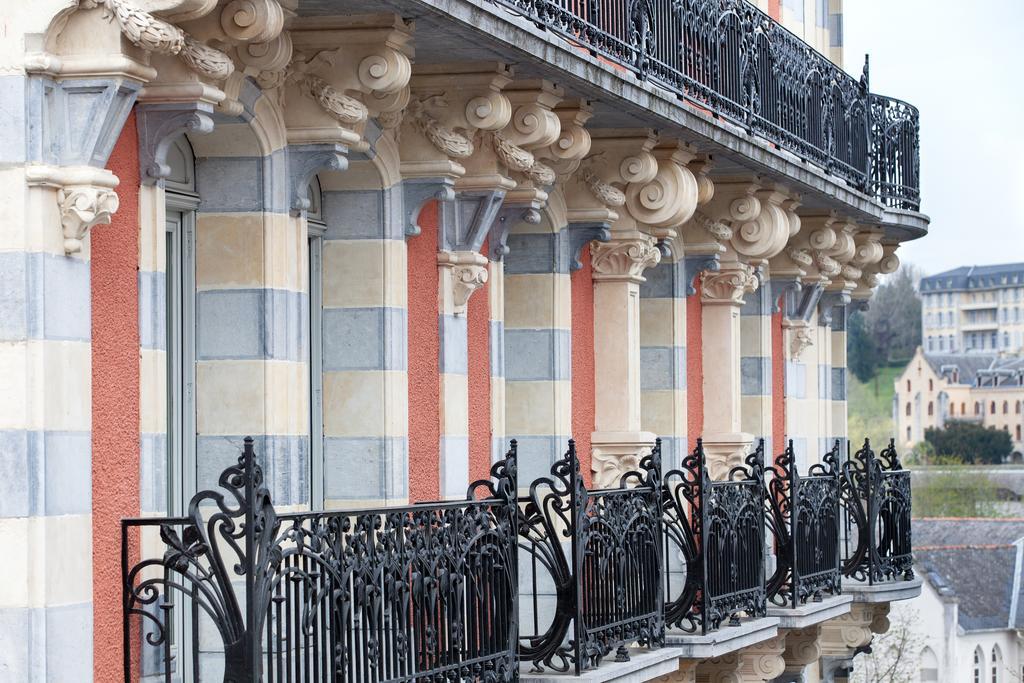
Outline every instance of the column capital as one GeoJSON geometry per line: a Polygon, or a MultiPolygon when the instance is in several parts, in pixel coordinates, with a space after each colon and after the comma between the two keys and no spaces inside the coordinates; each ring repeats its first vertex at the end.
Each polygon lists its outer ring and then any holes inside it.
{"type": "Polygon", "coordinates": [[[649,236],[638,232],[619,234],[612,230],[610,241],[604,242],[591,242],[593,277],[594,281],[625,281],[639,284],[644,281],[643,273],[646,269],[657,265],[661,257],[653,239],[649,236]]]}
{"type": "Polygon", "coordinates": [[[744,304],[744,295],[756,291],[759,285],[759,280],[753,268],[749,265],[735,261],[721,263],[718,271],[706,271],[702,273],[702,283],[701,302],[706,305],[728,305],[740,307],[744,304]]]}
{"type": "MultiPolygon", "coordinates": [[[[658,161],[652,153],[658,138],[652,129],[603,129],[590,131],[591,144],[590,152],[582,161],[574,176],[565,182],[564,190],[568,222],[601,222],[613,224],[628,215],[626,189],[630,183],[646,184],[654,180],[658,172],[658,161]]],[[[620,229],[627,230],[627,225],[618,225],[620,229]]]]}

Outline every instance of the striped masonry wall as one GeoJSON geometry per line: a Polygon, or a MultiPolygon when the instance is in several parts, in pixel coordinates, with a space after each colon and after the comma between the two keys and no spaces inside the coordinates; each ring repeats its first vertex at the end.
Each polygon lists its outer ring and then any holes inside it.
{"type": "Polygon", "coordinates": [[[70,683],[93,680],[92,417],[91,248],[88,233],[79,253],[65,254],[56,188],[27,184],[26,163],[86,165],[107,159],[134,99],[135,86],[121,113],[111,112],[118,97],[108,97],[110,81],[93,80],[86,87],[108,101],[94,108],[86,97],[78,110],[70,112],[61,96],[62,87],[43,77],[26,77],[20,68],[0,75],[0,99],[5,103],[5,128],[0,144],[0,184],[5,190],[0,235],[0,410],[0,543],[6,551],[3,578],[0,582],[0,671],[6,680],[39,683],[58,680],[70,683]],[[27,120],[50,107],[55,132],[68,129],[96,131],[101,125],[114,136],[89,136],[95,146],[80,149],[77,138],[63,139],[61,146],[43,138],[52,131],[27,120]]]}
{"type": "Polygon", "coordinates": [[[505,311],[504,350],[506,406],[505,415],[507,436],[519,441],[519,477],[526,482],[547,474],[550,466],[564,451],[572,430],[572,393],[571,300],[568,249],[568,231],[552,233],[539,225],[520,224],[508,238],[509,253],[505,257],[505,311]]]}
{"type": "MultiPolygon", "coordinates": [[[[489,390],[490,446],[490,459],[492,463],[502,458],[509,447],[506,425],[505,334],[505,261],[489,260],[489,279],[486,287],[488,314],[488,357],[487,366],[489,370],[488,386],[489,390]]],[[[484,253],[491,253],[489,248],[484,253]]]]}
{"type": "Polygon", "coordinates": [[[788,347],[787,351],[785,388],[786,394],[786,430],[788,437],[793,440],[796,459],[802,473],[810,464],[817,462],[824,451],[818,452],[830,433],[831,406],[827,398],[831,391],[831,342],[829,329],[819,323],[819,314],[815,310],[810,321],[810,329],[814,343],[805,349],[799,359],[794,359],[788,347]]]}
{"type": "Polygon", "coordinates": [[[688,448],[687,427],[688,414],[687,397],[686,289],[687,285],[685,260],[663,260],[655,267],[644,271],[645,282],[640,284],[640,342],[641,428],[661,437],[663,465],[665,469],[678,468],[688,448]]]}
{"type": "Polygon", "coordinates": [[[776,450],[772,437],[772,331],[771,327],[772,301],[771,287],[765,277],[764,284],[754,292],[746,294],[740,311],[741,423],[742,431],[753,435],[756,443],[758,439],[764,438],[766,456],[776,450]]]}
{"type": "Polygon", "coordinates": [[[400,186],[384,188],[354,187],[352,179],[370,176],[357,168],[370,161],[354,161],[349,171],[321,175],[323,217],[327,227],[323,240],[322,283],[323,435],[323,488],[326,507],[396,504],[408,501],[408,454],[407,259],[400,186]]]}
{"type": "Polygon", "coordinates": [[[849,306],[834,307],[830,333],[832,362],[830,374],[831,428],[821,448],[822,453],[830,449],[837,439],[841,442],[841,451],[845,452],[848,437],[847,390],[848,375],[847,362],[847,346],[846,329],[849,306]]]}
{"type": "Polygon", "coordinates": [[[253,435],[275,504],[286,507],[309,504],[308,379],[308,268],[306,239],[299,220],[289,214],[286,149],[275,149],[262,156],[248,123],[248,109],[240,120],[218,118],[215,132],[196,139],[196,186],[201,199],[196,218],[195,304],[196,408],[196,484],[199,491],[214,486],[221,469],[237,458],[245,435],[253,435]]]}

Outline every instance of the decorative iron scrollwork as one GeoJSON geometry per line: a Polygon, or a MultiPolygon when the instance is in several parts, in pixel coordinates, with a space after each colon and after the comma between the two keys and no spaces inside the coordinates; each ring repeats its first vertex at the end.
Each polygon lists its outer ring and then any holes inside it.
{"type": "Polygon", "coordinates": [[[843,564],[843,576],[870,583],[901,578],[909,580],[914,577],[911,544],[911,494],[910,471],[903,470],[892,439],[877,457],[871,448],[869,440],[865,439],[864,445],[842,465],[842,500],[847,522],[847,546],[843,564]]]}
{"type": "Polygon", "coordinates": [[[773,475],[768,483],[767,498],[769,528],[775,541],[776,569],[766,584],[768,597],[775,605],[795,607],[810,600],[820,601],[825,591],[836,596],[841,592],[841,576],[839,563],[840,499],[838,455],[841,442],[837,440],[833,448],[823,456],[822,461],[811,466],[806,477],[798,473],[792,439],[784,452],[776,458],[774,466],[767,469],[773,475]]]}
{"type": "MultiPolygon", "coordinates": [[[[666,532],[670,550],[678,551],[685,564],[686,576],[680,591],[666,602],[666,618],[670,626],[689,632],[705,633],[718,629],[724,620],[736,625],[740,615],[763,616],[766,612],[765,573],[765,531],[763,442],[746,458],[744,465],[733,467],[724,481],[712,481],[707,469],[702,440],[699,439],[693,452],[683,460],[682,468],[665,473],[664,500],[666,532]]],[[[667,565],[671,587],[674,567],[667,565]]]]}
{"type": "MultiPolygon", "coordinates": [[[[276,514],[249,438],[238,463],[225,470],[219,480],[221,491],[205,491],[192,498],[187,517],[123,521],[125,678],[132,681],[133,652],[140,646],[160,651],[161,679],[172,681],[172,625],[187,623],[196,634],[202,620],[210,622],[222,639],[224,683],[291,680],[412,681],[421,679],[507,681],[517,678],[516,447],[492,467],[493,482],[475,482],[469,494],[487,494],[478,499],[356,511],[276,514]],[[165,549],[162,557],[128,562],[149,530],[157,530],[165,549]]],[[[198,680],[199,653],[194,647],[191,665],[198,680]]]]}
{"type": "Polygon", "coordinates": [[[626,645],[658,646],[664,642],[664,617],[662,599],[660,440],[640,464],[641,470],[624,473],[617,488],[588,491],[581,476],[575,442],[570,440],[565,455],[550,467],[550,475],[533,481],[520,517],[520,548],[525,551],[533,589],[529,602],[533,615],[534,631],[520,637],[519,655],[534,664],[534,670],[582,671],[596,666],[614,650],[617,661],[628,659],[626,645]],[[539,611],[550,612],[550,623],[541,630],[539,611]]]}

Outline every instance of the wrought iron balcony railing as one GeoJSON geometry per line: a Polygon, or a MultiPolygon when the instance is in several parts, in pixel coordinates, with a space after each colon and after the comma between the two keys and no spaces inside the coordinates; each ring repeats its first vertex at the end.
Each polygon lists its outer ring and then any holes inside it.
{"type": "Polygon", "coordinates": [[[775,570],[767,583],[768,598],[774,605],[796,607],[809,601],[821,601],[825,592],[837,596],[841,591],[840,550],[841,519],[840,514],[840,485],[839,442],[817,463],[810,467],[806,476],[799,475],[792,439],[786,449],[768,470],[771,475],[768,485],[767,498],[769,510],[768,523],[775,545],[775,570]]]}
{"type": "Polygon", "coordinates": [[[843,463],[841,489],[846,531],[843,565],[844,576],[871,584],[887,580],[908,579],[914,578],[911,538],[911,485],[910,472],[902,468],[893,440],[876,456],[866,438],[864,445],[843,463]]]}
{"type": "Polygon", "coordinates": [[[729,120],[837,176],[891,208],[919,210],[919,111],[905,102],[870,94],[867,61],[861,78],[856,80],[746,0],[492,0],[580,47],[670,91],[723,119],[729,120]]]}
{"type": "Polygon", "coordinates": [[[516,453],[493,466],[494,482],[476,482],[469,491],[486,493],[483,499],[347,512],[275,514],[249,439],[238,462],[220,475],[220,491],[205,491],[192,498],[186,518],[128,519],[122,523],[125,680],[213,680],[215,675],[227,683],[302,681],[512,680],[517,677],[516,453]],[[176,655],[190,648],[188,662],[176,655]],[[145,552],[158,545],[161,554],[145,552]]]}
{"type": "Polygon", "coordinates": [[[614,650],[617,661],[628,661],[627,644],[658,646],[664,642],[665,625],[662,588],[662,496],[659,447],[640,462],[641,471],[624,474],[617,489],[587,490],[582,479],[574,441],[570,440],[564,457],[553,464],[549,475],[531,483],[529,496],[522,499],[520,526],[521,571],[527,578],[521,598],[520,658],[533,663],[534,670],[573,671],[576,675],[597,665],[614,650]]]}
{"type": "Polygon", "coordinates": [[[577,674],[609,657],[628,659],[627,646],[661,646],[667,627],[702,634],[766,613],[767,601],[793,606],[839,591],[839,545],[846,539],[843,575],[872,583],[913,577],[910,547],[910,477],[900,466],[893,443],[876,457],[868,443],[840,467],[837,446],[803,476],[797,473],[792,444],[766,471],[763,442],[722,481],[711,480],[701,439],[679,468],[661,475],[661,443],[612,489],[587,490],[573,441],[547,475],[532,482],[527,497],[517,497],[517,442],[491,469],[491,478],[472,483],[466,500],[363,510],[277,514],[248,438],[240,458],[220,475],[219,490],[196,494],[185,517],[130,519],[122,521],[124,680],[223,680],[227,682],[321,680],[386,683],[420,680],[513,680],[522,664],[577,674]],[[766,527],[773,533],[777,569],[766,582],[766,527]]]}
{"type": "Polygon", "coordinates": [[[695,450],[683,460],[682,468],[665,472],[664,505],[666,540],[666,622],[670,628],[705,634],[719,628],[723,621],[738,625],[740,615],[764,616],[766,612],[765,561],[765,528],[763,442],[746,460],[746,465],[732,468],[725,481],[713,481],[709,475],[702,440],[698,439],[695,450]]]}

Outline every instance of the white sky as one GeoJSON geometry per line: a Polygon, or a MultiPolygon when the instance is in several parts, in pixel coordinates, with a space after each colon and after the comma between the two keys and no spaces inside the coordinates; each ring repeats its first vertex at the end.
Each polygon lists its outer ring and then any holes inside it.
{"type": "Polygon", "coordinates": [[[865,52],[871,55],[871,91],[903,99],[918,107],[921,113],[922,209],[932,220],[929,236],[903,245],[897,254],[929,275],[963,265],[1024,262],[1024,0],[844,0],[844,68],[859,77],[865,52]]]}

